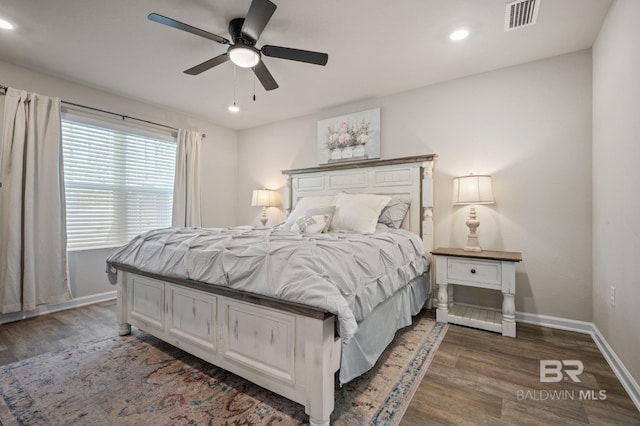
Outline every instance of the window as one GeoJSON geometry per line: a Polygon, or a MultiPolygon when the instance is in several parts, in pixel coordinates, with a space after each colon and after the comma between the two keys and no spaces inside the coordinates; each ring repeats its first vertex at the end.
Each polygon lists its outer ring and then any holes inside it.
{"type": "Polygon", "coordinates": [[[146,231],[171,225],[172,202],[176,148],[175,138],[160,134],[156,135],[140,130],[84,118],[75,119],[67,113],[62,120],[62,133],[64,165],[68,246],[69,250],[122,246],[136,235],[146,231]]]}

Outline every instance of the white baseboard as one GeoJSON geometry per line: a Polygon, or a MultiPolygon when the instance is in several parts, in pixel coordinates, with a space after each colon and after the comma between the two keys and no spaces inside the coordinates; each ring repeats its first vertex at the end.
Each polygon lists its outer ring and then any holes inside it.
{"type": "Polygon", "coordinates": [[[620,381],[634,403],[640,411],[640,387],[638,383],[627,369],[601,333],[599,329],[593,323],[593,331],[592,336],[599,349],[620,381]]]}
{"type": "Polygon", "coordinates": [[[545,327],[577,332],[585,334],[593,334],[594,324],[590,322],[569,319],[521,312],[516,312],[516,320],[519,322],[537,325],[545,327]]]}
{"type": "Polygon", "coordinates": [[[45,305],[41,305],[31,311],[10,313],[0,315],[0,324],[2,324],[56,312],[110,300],[113,300],[117,298],[117,290],[103,293],[76,298],[66,301],[45,305]]]}
{"type": "Polygon", "coordinates": [[[520,312],[516,312],[516,320],[520,322],[558,329],[577,332],[586,334],[590,334],[600,351],[627,392],[636,407],[640,410],[640,386],[608,343],[605,338],[594,323],[563,318],[534,314],[520,312]]]}

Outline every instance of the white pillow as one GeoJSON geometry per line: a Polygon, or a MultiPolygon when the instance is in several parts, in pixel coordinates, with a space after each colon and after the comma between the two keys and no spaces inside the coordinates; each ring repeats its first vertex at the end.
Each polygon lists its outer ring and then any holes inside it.
{"type": "Polygon", "coordinates": [[[319,215],[314,215],[310,216],[304,215],[299,217],[291,228],[292,233],[293,232],[310,234],[321,233],[328,224],[329,214],[321,214],[319,215]]]}
{"type": "Polygon", "coordinates": [[[297,219],[301,216],[306,214],[307,210],[335,205],[336,195],[332,195],[330,196],[308,196],[303,198],[299,200],[293,211],[289,215],[285,223],[289,227],[293,226],[297,219]]]}
{"type": "Polygon", "coordinates": [[[371,234],[375,232],[378,219],[382,210],[390,201],[392,197],[372,194],[350,194],[342,192],[338,194],[336,202],[336,209],[330,225],[330,231],[354,232],[364,234],[371,234]]]}

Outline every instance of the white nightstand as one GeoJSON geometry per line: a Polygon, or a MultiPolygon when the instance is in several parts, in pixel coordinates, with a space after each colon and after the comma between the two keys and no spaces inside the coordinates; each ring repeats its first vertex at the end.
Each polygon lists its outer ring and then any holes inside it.
{"type": "Polygon", "coordinates": [[[514,298],[516,289],[515,272],[515,263],[522,261],[522,255],[518,252],[489,251],[471,252],[453,248],[439,248],[431,252],[435,256],[436,264],[436,283],[439,287],[436,320],[442,322],[463,325],[500,333],[504,336],[516,337],[515,306],[514,298]],[[453,305],[453,288],[450,284],[500,290],[503,296],[502,312],[475,307],[453,305]]]}

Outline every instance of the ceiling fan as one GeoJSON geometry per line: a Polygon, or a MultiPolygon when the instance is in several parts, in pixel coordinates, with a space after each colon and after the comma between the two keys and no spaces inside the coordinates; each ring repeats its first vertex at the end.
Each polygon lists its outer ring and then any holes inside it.
{"type": "Polygon", "coordinates": [[[232,41],[217,35],[161,15],[154,13],[148,15],[149,20],[200,36],[229,46],[226,52],[184,71],[188,75],[197,75],[214,67],[230,60],[236,65],[246,68],[252,68],[256,76],[267,91],[279,88],[277,83],[261,59],[261,55],[325,66],[329,56],[325,53],[268,45],[264,45],[259,49],[254,46],[277,7],[274,3],[268,0],[252,0],[246,18],[236,18],[231,20],[229,24],[229,31],[232,41]]]}

